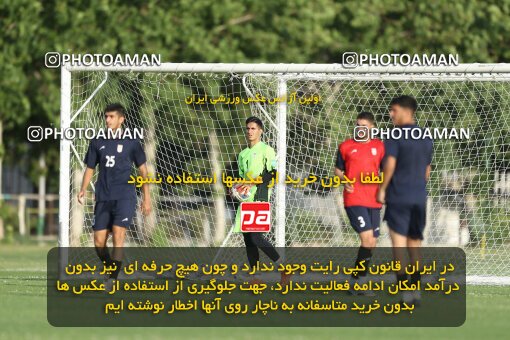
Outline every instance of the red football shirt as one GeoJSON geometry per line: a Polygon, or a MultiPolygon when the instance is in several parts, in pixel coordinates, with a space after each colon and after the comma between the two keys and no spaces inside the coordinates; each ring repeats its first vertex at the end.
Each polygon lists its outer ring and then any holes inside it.
{"type": "Polygon", "coordinates": [[[361,183],[361,175],[365,176],[375,174],[380,175],[379,171],[381,162],[384,156],[384,145],[382,141],[378,139],[373,139],[367,142],[357,142],[353,139],[348,139],[339,145],[339,156],[341,159],[337,161],[337,168],[339,163],[343,163],[344,173],[351,180],[355,178],[355,182],[353,183],[354,191],[350,193],[344,190],[343,194],[345,207],[354,206],[362,206],[372,208],[380,208],[383,206],[376,201],[376,194],[380,184],[361,183]]]}

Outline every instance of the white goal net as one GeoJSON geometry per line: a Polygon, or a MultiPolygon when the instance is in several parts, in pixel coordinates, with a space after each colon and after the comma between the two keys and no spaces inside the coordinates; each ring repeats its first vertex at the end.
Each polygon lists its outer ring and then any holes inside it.
{"type": "MultiPolygon", "coordinates": [[[[137,213],[136,221],[127,234],[130,246],[243,246],[242,236],[230,232],[235,215],[235,204],[228,195],[222,176],[238,177],[237,156],[246,146],[244,121],[251,115],[261,118],[265,126],[263,141],[276,149],[280,182],[271,197],[274,229],[268,237],[275,245],[290,247],[357,246],[359,242],[344,213],[341,190],[323,185],[332,176],[337,145],[352,135],[356,115],[362,111],[373,112],[379,127],[391,127],[387,107],[393,97],[404,94],[413,95],[418,101],[417,122],[422,127],[468,129],[469,139],[435,140],[432,172],[428,188],[427,224],[424,245],[462,247],[467,255],[468,275],[478,278],[510,276],[506,255],[510,249],[510,75],[504,65],[461,65],[450,70],[385,68],[350,71],[335,65],[263,65],[165,64],[159,69],[64,68],[62,72],[62,127],[104,127],[103,109],[108,103],[121,102],[127,109],[127,127],[145,129],[143,142],[151,175],[163,177],[162,183],[150,185],[154,213],[146,218],[137,213]],[[195,183],[166,183],[166,176],[214,176],[218,177],[215,184],[195,183]],[[294,179],[318,178],[305,186],[282,184],[288,176],[294,179]]],[[[85,206],[80,206],[76,199],[84,169],[83,159],[88,146],[87,140],[62,141],[61,169],[60,246],[92,246],[93,188],[89,188],[85,206]]],[[[387,229],[383,224],[379,245],[390,245],[387,229]]]]}

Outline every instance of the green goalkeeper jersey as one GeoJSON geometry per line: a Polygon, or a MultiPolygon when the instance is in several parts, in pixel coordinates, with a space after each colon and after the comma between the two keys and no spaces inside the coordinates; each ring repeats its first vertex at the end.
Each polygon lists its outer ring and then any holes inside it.
{"type": "MultiPolygon", "coordinates": [[[[276,155],[273,148],[261,141],[251,147],[247,147],[240,153],[238,158],[239,174],[240,177],[248,180],[249,176],[254,179],[263,174],[264,168],[268,173],[276,169],[276,155]]],[[[240,232],[240,204],[236,214],[235,227],[234,232],[240,232]]],[[[255,197],[257,192],[257,185],[253,185],[250,190],[250,198],[246,201],[251,202],[255,201],[255,197]]],[[[264,197],[262,201],[268,201],[272,190],[268,190],[268,197],[264,197]]]]}

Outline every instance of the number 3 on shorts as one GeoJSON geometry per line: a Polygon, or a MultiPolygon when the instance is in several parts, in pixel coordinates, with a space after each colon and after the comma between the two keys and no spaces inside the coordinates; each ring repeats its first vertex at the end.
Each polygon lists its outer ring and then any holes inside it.
{"type": "Polygon", "coordinates": [[[366,225],[364,220],[362,216],[358,216],[358,219],[360,223],[360,228],[362,228],[366,225]]]}

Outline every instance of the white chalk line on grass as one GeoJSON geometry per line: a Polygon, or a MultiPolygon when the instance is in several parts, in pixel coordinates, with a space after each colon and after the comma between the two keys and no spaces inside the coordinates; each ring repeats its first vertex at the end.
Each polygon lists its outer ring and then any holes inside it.
{"type": "Polygon", "coordinates": [[[4,272],[46,272],[46,269],[36,268],[0,268],[0,274],[2,274],[4,272]]]}

